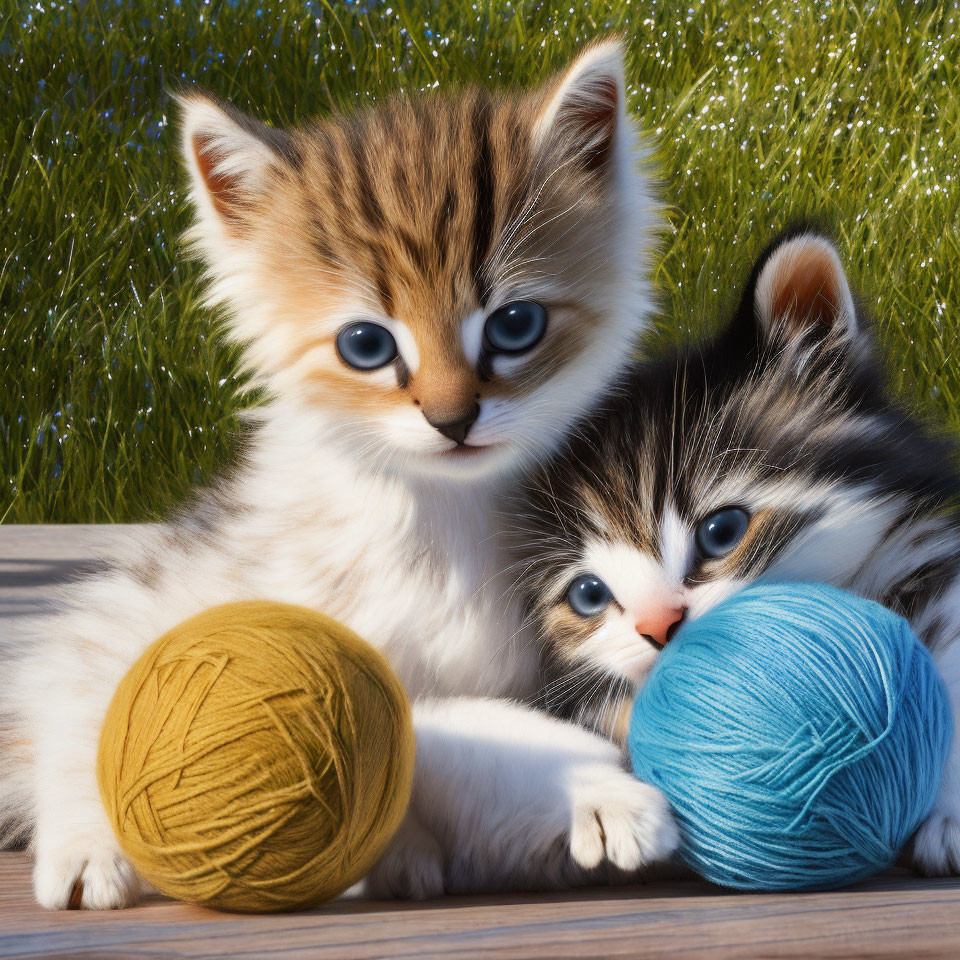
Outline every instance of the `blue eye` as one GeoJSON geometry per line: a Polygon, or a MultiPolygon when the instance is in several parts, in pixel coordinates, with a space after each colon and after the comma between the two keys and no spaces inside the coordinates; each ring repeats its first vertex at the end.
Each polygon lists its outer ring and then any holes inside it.
{"type": "Polygon", "coordinates": [[[348,365],[360,370],[373,370],[384,366],[394,360],[398,354],[395,340],[389,331],[379,324],[371,322],[357,322],[342,328],[337,335],[336,344],[339,355],[348,365]]]}
{"type": "Polygon", "coordinates": [[[738,545],[746,533],[750,523],[750,516],[743,508],[731,507],[716,512],[702,521],[696,531],[696,539],[698,547],[703,555],[710,558],[720,557],[728,553],[738,545]]]}
{"type": "Polygon", "coordinates": [[[568,603],[575,613],[583,617],[593,617],[604,611],[613,598],[611,592],[604,582],[595,576],[588,574],[576,578],[568,589],[567,594],[568,603]]]}
{"type": "Polygon", "coordinates": [[[505,354],[517,354],[525,352],[537,344],[543,336],[547,326],[547,311],[541,304],[531,301],[516,301],[507,304],[493,312],[487,319],[484,329],[484,344],[490,352],[505,354]]]}

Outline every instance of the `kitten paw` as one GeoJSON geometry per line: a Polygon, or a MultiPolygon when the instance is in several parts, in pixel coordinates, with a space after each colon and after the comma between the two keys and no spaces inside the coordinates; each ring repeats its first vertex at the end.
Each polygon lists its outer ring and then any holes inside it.
{"type": "Polygon", "coordinates": [[[623,770],[605,770],[601,776],[579,784],[573,791],[574,807],[569,846],[572,859],[584,869],[594,869],[605,859],[623,871],[632,871],[644,865],[668,858],[676,850],[679,843],[679,832],[665,797],[658,789],[635,779],[623,770]]]}
{"type": "Polygon", "coordinates": [[[87,849],[63,847],[52,853],[38,853],[34,869],[34,891],[38,903],[49,910],[82,909],[105,910],[128,907],[138,903],[141,891],[140,881],[132,867],[116,847],[111,846],[90,854],[87,849]]]}
{"type": "Polygon", "coordinates": [[[913,854],[915,869],[927,876],[947,876],[960,874],[960,809],[936,807],[920,828],[914,839],[913,854]]]}
{"type": "Polygon", "coordinates": [[[423,900],[436,898],[444,895],[444,857],[440,845],[428,831],[408,816],[397,832],[384,854],[365,879],[367,896],[377,899],[404,899],[423,900]]]}

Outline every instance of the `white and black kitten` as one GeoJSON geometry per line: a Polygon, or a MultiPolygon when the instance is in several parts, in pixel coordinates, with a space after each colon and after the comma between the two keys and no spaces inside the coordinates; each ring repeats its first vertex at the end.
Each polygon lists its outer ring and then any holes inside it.
{"type": "MultiPolygon", "coordinates": [[[[756,264],[735,318],[716,339],[637,367],[627,389],[591,419],[553,462],[531,480],[523,492],[524,519],[516,530],[523,590],[545,646],[544,698],[549,709],[622,740],[630,702],[661,650],[685,619],[697,617],[740,588],[761,579],[830,582],[882,603],[907,618],[936,657],[953,698],[955,718],[960,704],[960,484],[951,443],[901,409],[886,390],[836,252],[822,235],[795,229],[772,244],[756,264]]],[[[953,748],[937,805],[915,840],[918,867],[933,874],[960,872],[960,750],[953,748]]]]}

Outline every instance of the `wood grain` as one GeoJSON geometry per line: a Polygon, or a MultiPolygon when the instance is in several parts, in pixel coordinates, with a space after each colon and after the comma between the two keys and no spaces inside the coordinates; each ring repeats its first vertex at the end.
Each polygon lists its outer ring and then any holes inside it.
{"type": "Polygon", "coordinates": [[[29,892],[29,866],[24,854],[0,854],[0,957],[79,957],[262,958],[359,960],[363,958],[506,957],[521,958],[614,957],[676,958],[690,956],[717,958],[750,957],[793,958],[883,957],[924,958],[960,956],[960,882],[956,880],[921,880],[900,869],[844,891],[818,894],[765,895],[728,893],[691,880],[563,893],[453,898],[421,904],[341,901],[313,911],[276,917],[219,914],[153,897],[136,908],[111,913],[47,912],[34,905],[29,892]]]}
{"type": "MultiPolygon", "coordinates": [[[[0,853],[0,957],[81,957],[260,958],[360,960],[364,958],[504,957],[519,958],[613,957],[804,958],[825,957],[960,958],[960,879],[924,880],[900,869],[846,890],[819,894],[735,894],[695,881],[658,881],[631,887],[613,887],[565,893],[453,898],[421,904],[342,900],[311,912],[277,916],[243,916],[214,913],[153,896],[134,909],[110,913],[43,911],[32,902],[28,858],[19,853],[0,853]]],[[[88,563],[112,538],[130,535],[129,529],[81,527],[0,527],[0,645],[11,624],[23,624],[46,608],[53,585],[88,563]]]]}
{"type": "Polygon", "coordinates": [[[56,585],[94,565],[98,556],[112,545],[136,533],[138,525],[0,525],[0,645],[10,626],[26,626],[27,621],[49,609],[51,595],[56,585]]]}

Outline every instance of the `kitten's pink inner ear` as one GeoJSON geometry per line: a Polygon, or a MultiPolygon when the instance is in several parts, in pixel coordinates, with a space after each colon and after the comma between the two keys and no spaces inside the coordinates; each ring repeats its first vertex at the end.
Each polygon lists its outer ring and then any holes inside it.
{"type": "Polygon", "coordinates": [[[212,138],[207,138],[196,133],[192,138],[192,148],[197,165],[206,186],[215,209],[220,216],[227,222],[236,220],[236,209],[239,202],[238,177],[216,171],[220,159],[210,148],[212,138]]]}
{"type": "Polygon", "coordinates": [[[583,53],[549,91],[535,128],[535,138],[538,143],[550,142],[559,145],[563,153],[576,155],[578,166],[593,172],[613,160],[624,110],[622,50],[617,42],[606,42],[591,47],[583,53]]]}
{"type": "Polygon", "coordinates": [[[577,98],[565,108],[565,122],[574,130],[576,137],[589,146],[584,155],[584,163],[587,169],[594,170],[604,166],[609,160],[614,146],[616,130],[620,112],[618,83],[611,77],[599,77],[590,82],[590,98],[577,98]]]}
{"type": "Polygon", "coordinates": [[[772,297],[770,303],[770,319],[786,322],[793,330],[809,326],[834,327],[844,310],[844,281],[838,275],[835,259],[828,250],[818,245],[808,245],[801,248],[778,265],[772,284],[772,297]]]}

